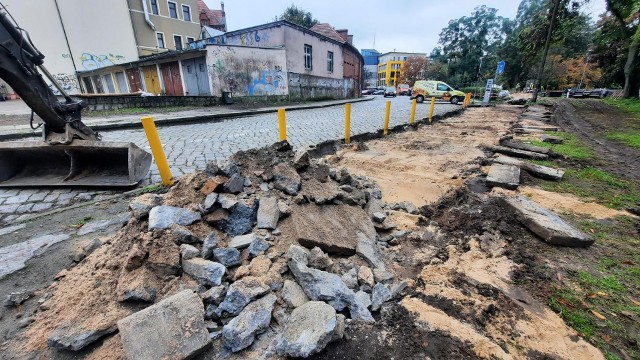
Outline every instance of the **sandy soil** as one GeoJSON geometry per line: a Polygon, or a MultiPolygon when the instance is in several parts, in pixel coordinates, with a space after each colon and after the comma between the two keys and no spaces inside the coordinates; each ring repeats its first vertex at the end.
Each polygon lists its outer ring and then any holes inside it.
{"type": "Polygon", "coordinates": [[[485,155],[481,147],[495,144],[511,125],[524,109],[514,106],[502,105],[495,108],[472,108],[463,115],[438,122],[430,126],[423,126],[414,131],[410,131],[390,136],[384,139],[367,142],[368,150],[358,151],[354,148],[345,150],[337,154],[330,161],[335,167],[347,167],[351,172],[364,175],[375,180],[383,191],[383,200],[391,203],[403,201],[412,201],[417,207],[436,201],[450,189],[461,186],[468,174],[479,168],[480,161],[485,155]]]}

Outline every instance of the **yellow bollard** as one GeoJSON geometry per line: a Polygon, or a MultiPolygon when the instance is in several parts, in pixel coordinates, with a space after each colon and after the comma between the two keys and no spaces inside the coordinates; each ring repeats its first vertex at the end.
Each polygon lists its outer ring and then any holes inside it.
{"type": "Polygon", "coordinates": [[[391,105],[391,101],[387,101],[386,106],[385,118],[384,123],[384,136],[387,136],[388,134],[389,122],[391,105]]]}
{"type": "Polygon", "coordinates": [[[278,111],[279,132],[279,141],[286,141],[287,139],[286,118],[285,109],[281,107],[278,111]]]}
{"type": "Polygon", "coordinates": [[[414,125],[417,101],[416,99],[413,99],[412,103],[410,119],[410,125],[414,125]]]}
{"type": "Polygon", "coordinates": [[[471,104],[472,93],[468,93],[467,96],[467,102],[466,107],[468,108],[471,104]]]}
{"type": "Polygon", "coordinates": [[[143,117],[141,121],[146,134],[156,163],[162,180],[162,185],[169,186],[173,184],[173,180],[171,172],[163,149],[161,143],[155,124],[152,117],[143,117]]]}
{"type": "Polygon", "coordinates": [[[430,124],[432,122],[433,114],[435,106],[435,97],[432,97],[431,102],[429,113],[429,120],[430,124]]]}
{"type": "Polygon", "coordinates": [[[349,144],[350,142],[350,123],[351,107],[351,103],[346,103],[345,106],[345,144],[349,144]]]}

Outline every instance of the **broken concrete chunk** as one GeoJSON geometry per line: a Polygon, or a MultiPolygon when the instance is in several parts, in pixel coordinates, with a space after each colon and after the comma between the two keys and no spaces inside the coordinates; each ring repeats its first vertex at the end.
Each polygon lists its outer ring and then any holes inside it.
{"type": "Polygon", "coordinates": [[[233,316],[237,315],[253,300],[269,292],[270,290],[269,286],[257,278],[247,277],[237,281],[230,285],[224,300],[219,306],[217,314],[220,316],[227,314],[233,316]]]}
{"type": "Polygon", "coordinates": [[[205,212],[205,213],[209,213],[215,210],[215,205],[218,199],[219,195],[218,193],[210,193],[205,199],[203,207],[205,212]]]}
{"type": "Polygon", "coordinates": [[[332,342],[343,339],[344,337],[346,325],[346,319],[345,315],[341,314],[336,314],[336,327],[334,331],[334,334],[331,340],[331,342],[332,342]]]}
{"type": "Polygon", "coordinates": [[[219,285],[211,288],[200,295],[204,303],[208,304],[212,304],[219,305],[223,301],[227,291],[227,286],[223,285],[219,285]]]}
{"type": "Polygon", "coordinates": [[[381,252],[375,238],[371,238],[362,233],[357,233],[357,246],[356,251],[363,259],[367,261],[372,268],[379,268],[384,269],[385,266],[381,252]]]}
{"type": "Polygon", "coordinates": [[[253,204],[248,204],[243,201],[239,201],[233,209],[226,219],[220,219],[216,222],[216,226],[230,236],[236,236],[245,234],[251,231],[256,220],[257,206],[257,202],[253,204]]]}
{"type": "Polygon", "coordinates": [[[353,268],[350,270],[341,277],[342,281],[351,289],[355,289],[358,287],[357,268],[353,268]]]}
{"type": "Polygon", "coordinates": [[[151,209],[162,204],[162,197],[156,194],[144,194],[134,199],[130,202],[129,207],[132,212],[134,217],[138,219],[141,219],[148,216],[151,209]]]}
{"type": "Polygon", "coordinates": [[[242,235],[233,237],[228,243],[228,247],[232,247],[237,249],[241,249],[247,247],[254,241],[261,238],[254,234],[248,234],[246,235],[242,235]]]}
{"type": "Polygon", "coordinates": [[[291,210],[288,204],[283,201],[278,201],[277,203],[278,209],[281,215],[283,216],[287,216],[291,214],[291,210]]]}
{"type": "Polygon", "coordinates": [[[370,218],[362,208],[344,205],[320,206],[313,204],[307,205],[292,205],[292,215],[280,222],[279,226],[284,235],[288,235],[296,239],[298,243],[308,248],[318,247],[328,254],[335,254],[352,255],[356,253],[357,234],[362,233],[375,241],[376,231],[370,218]]]}
{"type": "Polygon", "coordinates": [[[236,266],[242,264],[241,254],[239,250],[235,248],[214,248],[213,251],[214,259],[218,262],[222,264],[227,267],[236,266]]]}
{"type": "Polygon", "coordinates": [[[251,243],[248,248],[248,252],[249,258],[253,258],[260,255],[264,254],[264,252],[268,250],[270,246],[265,240],[259,237],[256,237],[251,243]]]}
{"type": "Polygon", "coordinates": [[[191,245],[187,244],[182,244],[180,247],[181,255],[181,259],[184,260],[188,260],[197,257],[200,253],[200,251],[195,247],[191,245]]]}
{"type": "Polygon", "coordinates": [[[280,216],[280,212],[278,206],[278,199],[271,197],[264,197],[260,199],[258,211],[257,216],[257,224],[258,228],[263,229],[276,229],[278,221],[280,216]]]}
{"type": "Polygon", "coordinates": [[[547,135],[541,135],[540,138],[541,141],[544,142],[555,144],[562,144],[564,141],[564,139],[560,137],[553,136],[547,135]]]}
{"type": "Polygon", "coordinates": [[[301,246],[293,244],[289,248],[286,254],[287,259],[289,259],[302,264],[307,265],[308,265],[308,259],[310,255],[308,250],[305,248],[301,246]]]}
{"type": "Polygon", "coordinates": [[[301,287],[294,281],[289,280],[285,280],[284,285],[282,291],[282,298],[288,306],[292,308],[296,308],[300,306],[309,301],[309,299],[306,295],[301,287]]]}
{"type": "Polygon", "coordinates": [[[556,169],[531,163],[518,159],[506,156],[501,155],[496,158],[493,161],[500,164],[517,166],[534,176],[537,177],[550,180],[559,181],[563,178],[565,172],[560,169],[556,169]]]}
{"type": "Polygon", "coordinates": [[[256,336],[265,331],[268,327],[271,321],[272,313],[277,297],[271,293],[262,298],[251,303],[244,308],[240,314],[223,327],[222,333],[223,345],[234,353],[250,346],[255,340],[256,336]]]}
{"type": "Polygon", "coordinates": [[[508,141],[502,141],[501,144],[506,147],[528,151],[533,152],[550,155],[551,151],[549,148],[542,147],[524,143],[508,141]]]}
{"type": "Polygon", "coordinates": [[[149,222],[148,226],[149,230],[160,229],[168,229],[174,224],[186,226],[191,224],[201,219],[201,215],[199,214],[182,208],[169,206],[157,206],[152,208],[149,214],[149,222]]]}
{"type": "Polygon", "coordinates": [[[157,289],[151,286],[141,284],[131,289],[126,289],[123,291],[121,301],[140,301],[153,303],[156,299],[157,293],[157,289]]]}
{"type": "Polygon", "coordinates": [[[514,149],[509,148],[500,146],[494,146],[489,149],[494,152],[522,158],[529,158],[541,160],[546,160],[549,156],[545,154],[541,154],[539,153],[522,150],[514,149]]]}
{"type": "Polygon", "coordinates": [[[393,279],[394,275],[388,271],[387,271],[383,269],[375,268],[377,269],[373,269],[373,273],[375,281],[376,282],[385,283],[393,279]]]}
{"type": "Polygon", "coordinates": [[[112,219],[100,220],[92,221],[84,225],[78,230],[77,235],[81,236],[109,228],[119,229],[126,225],[131,217],[131,213],[127,212],[128,213],[121,214],[112,219]]]}
{"type": "Polygon", "coordinates": [[[291,167],[286,164],[280,163],[273,168],[273,172],[274,184],[275,189],[279,190],[289,195],[293,196],[297,195],[300,189],[301,185],[301,181],[300,177],[296,171],[291,167]]]}
{"type": "Polygon", "coordinates": [[[182,226],[178,225],[171,225],[171,232],[174,237],[174,241],[177,244],[196,244],[202,241],[194,234],[186,228],[182,226]]]}
{"type": "Polygon", "coordinates": [[[82,349],[106,335],[110,334],[116,331],[117,327],[113,324],[100,327],[93,329],[86,329],[79,326],[65,324],[55,329],[51,334],[47,340],[47,345],[52,348],[74,351],[78,351],[82,349]]]}
{"type": "Polygon", "coordinates": [[[211,232],[205,239],[203,243],[202,252],[202,258],[207,259],[208,259],[212,258],[213,254],[213,249],[214,249],[218,246],[219,242],[218,236],[215,232],[211,232]]]}
{"type": "Polygon", "coordinates": [[[293,161],[293,164],[296,169],[297,170],[301,170],[309,166],[310,164],[310,157],[307,151],[303,149],[298,149],[295,153],[293,161]]]}
{"type": "Polygon", "coordinates": [[[185,290],[158,303],[118,321],[118,328],[125,353],[128,359],[182,359],[189,358],[197,354],[209,344],[210,340],[209,334],[204,323],[204,311],[201,299],[193,291],[185,290]]]}
{"type": "Polygon", "coordinates": [[[23,291],[15,292],[9,294],[5,300],[3,306],[8,307],[18,306],[31,297],[32,293],[30,291],[24,290],[23,291]]]}
{"type": "Polygon", "coordinates": [[[226,177],[222,176],[216,176],[206,181],[202,188],[200,190],[204,195],[208,195],[214,192],[218,192],[222,190],[223,184],[228,180],[226,177]]]}
{"type": "Polygon", "coordinates": [[[514,212],[519,221],[537,235],[550,244],[563,246],[576,247],[587,247],[593,244],[595,240],[577,229],[563,220],[556,214],[542,207],[533,201],[523,196],[518,196],[514,198],[501,198],[504,205],[509,209],[514,212]]]}
{"type": "Polygon", "coordinates": [[[222,276],[225,274],[226,270],[225,266],[219,263],[199,258],[192,258],[194,259],[183,260],[182,265],[184,272],[188,274],[203,285],[217,286],[221,284],[222,276]]]}
{"type": "Polygon", "coordinates": [[[387,217],[385,213],[383,212],[374,212],[371,216],[373,221],[377,223],[383,223],[387,217]]]}
{"type": "Polygon", "coordinates": [[[392,299],[392,294],[386,285],[379,283],[374,286],[372,294],[372,298],[371,309],[373,311],[378,311],[382,305],[384,303],[392,299]]]}
{"type": "Polygon", "coordinates": [[[312,267],[317,269],[324,270],[332,266],[333,262],[330,257],[326,254],[318,247],[314,247],[309,253],[309,259],[308,266],[312,267]]]}
{"type": "Polygon", "coordinates": [[[511,165],[493,164],[490,168],[489,172],[486,179],[487,185],[505,188],[511,190],[515,190],[519,185],[520,172],[520,168],[516,166],[511,165]]]}
{"type": "Polygon", "coordinates": [[[221,207],[224,209],[228,210],[233,208],[238,203],[237,196],[233,194],[220,194],[217,200],[221,207]]]}
{"type": "Polygon", "coordinates": [[[305,358],[310,356],[323,350],[329,342],[333,339],[337,324],[336,313],[332,307],[321,301],[310,301],[294,310],[285,325],[284,331],[277,343],[276,348],[279,354],[290,357],[300,357],[305,358]]]}
{"type": "Polygon", "coordinates": [[[245,179],[238,173],[234,173],[223,187],[223,190],[228,193],[237,194],[243,191],[245,179]]]}
{"type": "Polygon", "coordinates": [[[372,304],[370,295],[363,291],[359,291],[355,294],[356,300],[356,301],[366,308],[369,308],[372,304]]]}

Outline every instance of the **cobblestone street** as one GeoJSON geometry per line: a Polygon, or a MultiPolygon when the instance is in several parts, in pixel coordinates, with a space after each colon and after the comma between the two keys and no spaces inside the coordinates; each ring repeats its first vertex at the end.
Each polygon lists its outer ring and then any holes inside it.
{"type": "MultiPolygon", "coordinates": [[[[208,161],[223,160],[236,151],[266,146],[278,141],[278,127],[277,114],[271,113],[262,115],[231,119],[220,122],[202,123],[158,127],[158,131],[174,177],[203,168],[208,161]]],[[[0,225],[26,217],[32,214],[117,193],[117,191],[99,191],[72,189],[2,189],[0,193],[0,225]]],[[[344,135],[344,105],[317,109],[293,111],[287,112],[288,141],[295,147],[305,147],[329,140],[341,139],[344,135]]],[[[382,129],[384,120],[385,100],[378,96],[372,101],[356,103],[352,105],[351,126],[352,136],[382,129]]],[[[104,141],[122,141],[133,142],[149,152],[148,142],[142,128],[102,132],[104,141]]],[[[408,97],[398,97],[392,99],[390,127],[407,123],[410,116],[411,103],[408,97]]],[[[437,103],[433,115],[442,115],[455,110],[460,107],[444,103],[437,103]]],[[[425,103],[417,105],[416,120],[427,118],[429,105],[425,103]]],[[[148,181],[154,183],[160,181],[156,166],[153,163],[148,181]]]]}

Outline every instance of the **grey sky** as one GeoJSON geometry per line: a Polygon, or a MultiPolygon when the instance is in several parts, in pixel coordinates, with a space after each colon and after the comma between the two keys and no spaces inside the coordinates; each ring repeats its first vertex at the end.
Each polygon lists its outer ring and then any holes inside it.
{"type": "MultiPolygon", "coordinates": [[[[437,44],[439,33],[450,20],[469,15],[475,7],[482,5],[497,8],[501,16],[515,18],[520,0],[450,0],[446,1],[408,0],[383,1],[379,0],[321,0],[225,0],[225,7],[229,31],[257,25],[273,21],[275,16],[280,15],[291,3],[310,12],[321,22],[327,22],[337,29],[348,28],[350,34],[354,34],[354,44],[358,49],[373,48],[375,32],[375,48],[381,52],[398,51],[430,53],[437,44]]],[[[591,0],[586,9],[595,18],[605,10],[604,0],[591,0]]],[[[220,0],[204,0],[211,9],[220,9],[220,0]]]]}

